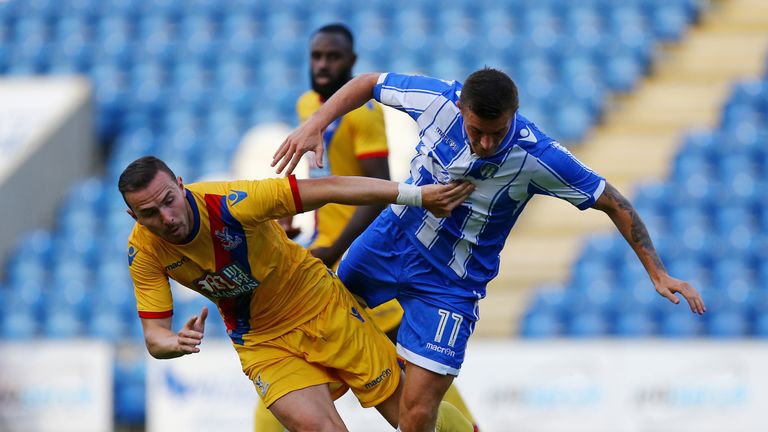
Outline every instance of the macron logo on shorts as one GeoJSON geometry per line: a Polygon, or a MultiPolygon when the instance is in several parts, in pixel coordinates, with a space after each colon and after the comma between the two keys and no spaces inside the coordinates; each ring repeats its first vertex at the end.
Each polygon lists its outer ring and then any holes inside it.
{"type": "Polygon", "coordinates": [[[386,378],[390,376],[392,374],[392,370],[389,368],[387,368],[376,378],[370,382],[365,384],[365,389],[370,389],[374,387],[380,383],[386,378]]]}
{"type": "Polygon", "coordinates": [[[352,307],[351,310],[351,315],[363,322],[364,324],[365,320],[360,313],[355,307],[352,307]]]}

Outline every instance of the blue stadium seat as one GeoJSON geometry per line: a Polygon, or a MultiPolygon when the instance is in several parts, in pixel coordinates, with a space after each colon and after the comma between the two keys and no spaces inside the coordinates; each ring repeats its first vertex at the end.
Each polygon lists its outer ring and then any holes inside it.
{"type": "Polygon", "coordinates": [[[621,49],[612,49],[603,53],[599,62],[602,68],[606,85],[612,90],[618,92],[628,92],[634,89],[645,69],[640,59],[632,53],[621,49]]]}
{"type": "Polygon", "coordinates": [[[683,182],[697,175],[702,175],[709,176],[715,174],[715,168],[711,161],[710,155],[703,149],[691,145],[690,147],[686,147],[678,154],[673,163],[673,175],[676,180],[683,182]]]}
{"type": "Polygon", "coordinates": [[[555,285],[537,287],[534,298],[530,304],[529,310],[538,313],[543,313],[554,314],[560,316],[565,314],[566,310],[569,306],[569,299],[568,292],[560,286],[555,285]]]}
{"type": "Polygon", "coordinates": [[[703,319],[695,315],[684,305],[671,305],[677,310],[671,311],[667,311],[661,315],[661,320],[659,326],[659,333],[664,336],[670,338],[688,338],[700,336],[704,334],[704,330],[703,319]]]}
{"type": "Polygon", "coordinates": [[[607,259],[598,256],[594,257],[585,257],[577,262],[574,267],[571,279],[574,285],[586,286],[596,281],[603,281],[611,283],[615,280],[615,276],[612,263],[607,259]]]}
{"type": "Polygon", "coordinates": [[[713,315],[709,317],[709,322],[707,327],[708,335],[717,338],[728,338],[747,337],[750,333],[749,324],[744,314],[739,311],[729,310],[724,311],[709,311],[713,315]]]}
{"type": "Polygon", "coordinates": [[[9,305],[16,309],[29,311],[35,315],[41,312],[44,298],[44,289],[45,285],[37,281],[26,280],[19,283],[12,283],[7,287],[13,294],[8,298],[9,305]]]}
{"type": "Polygon", "coordinates": [[[79,336],[83,334],[83,326],[82,322],[74,310],[58,309],[48,312],[45,316],[45,321],[43,325],[43,335],[48,338],[57,339],[70,339],[79,336]]]}
{"type": "Polygon", "coordinates": [[[585,105],[576,103],[568,103],[560,105],[556,112],[555,116],[556,128],[560,133],[554,137],[566,143],[573,143],[581,141],[585,136],[590,127],[593,122],[593,117],[589,110],[585,105]]]}
{"type": "Polygon", "coordinates": [[[46,280],[47,270],[46,262],[38,256],[32,255],[30,256],[19,256],[15,259],[11,260],[8,266],[8,280],[9,284],[18,286],[26,282],[32,282],[42,286],[46,280]]]}
{"type": "Polygon", "coordinates": [[[543,312],[541,313],[534,313],[524,319],[522,325],[520,332],[523,337],[530,338],[550,338],[563,335],[563,329],[562,324],[557,315],[550,313],[543,312]]]}
{"type": "Polygon", "coordinates": [[[608,335],[610,331],[610,324],[606,317],[602,312],[595,310],[582,310],[568,321],[567,333],[570,337],[585,338],[604,337],[608,335]]]}
{"type": "Polygon", "coordinates": [[[676,41],[680,40],[688,25],[690,17],[683,4],[671,2],[673,3],[661,4],[652,12],[650,25],[655,35],[662,40],[667,41],[676,41]]]}
{"type": "Polygon", "coordinates": [[[113,311],[107,311],[99,309],[95,311],[88,322],[87,331],[87,335],[91,337],[104,340],[110,342],[120,341],[124,337],[126,330],[126,323],[124,319],[113,311]]]}
{"type": "Polygon", "coordinates": [[[20,309],[9,310],[0,316],[0,339],[8,341],[19,341],[28,340],[38,336],[38,318],[27,310],[20,309]]]}
{"type": "Polygon", "coordinates": [[[634,338],[649,337],[653,336],[657,333],[656,324],[652,316],[641,308],[640,310],[629,310],[620,314],[616,318],[614,328],[614,334],[619,337],[630,338],[634,338]]]}

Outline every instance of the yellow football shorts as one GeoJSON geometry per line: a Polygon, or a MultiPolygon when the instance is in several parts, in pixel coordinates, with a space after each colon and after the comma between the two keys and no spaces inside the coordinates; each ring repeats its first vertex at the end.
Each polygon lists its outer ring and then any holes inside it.
{"type": "Polygon", "coordinates": [[[334,278],[327,307],[314,318],[277,338],[251,346],[235,345],[245,372],[253,382],[260,397],[267,407],[289,392],[324,383],[330,384],[333,398],[341,397],[350,387],[363,407],[376,406],[391,396],[400,382],[400,369],[397,362],[395,347],[338,279],[334,278]]]}
{"type": "Polygon", "coordinates": [[[379,328],[385,333],[397,327],[401,322],[403,314],[403,310],[397,299],[392,299],[374,308],[365,308],[368,313],[379,328]]]}

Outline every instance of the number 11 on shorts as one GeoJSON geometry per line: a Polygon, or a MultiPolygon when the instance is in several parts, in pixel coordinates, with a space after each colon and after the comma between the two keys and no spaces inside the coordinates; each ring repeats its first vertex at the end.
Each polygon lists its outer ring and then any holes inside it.
{"type": "Polygon", "coordinates": [[[442,343],[444,333],[449,317],[453,319],[453,325],[447,345],[452,348],[456,341],[461,324],[463,320],[463,316],[459,314],[450,312],[442,309],[438,309],[438,314],[440,315],[440,319],[434,340],[436,343],[442,343]]]}

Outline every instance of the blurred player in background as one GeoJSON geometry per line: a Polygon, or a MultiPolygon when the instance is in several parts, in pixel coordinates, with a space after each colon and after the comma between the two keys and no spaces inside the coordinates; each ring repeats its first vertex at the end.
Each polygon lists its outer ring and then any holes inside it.
{"type": "MultiPolygon", "coordinates": [[[[320,207],[329,202],[363,205],[397,202],[423,206],[444,215],[466,198],[473,188],[469,183],[421,187],[362,177],[333,177],[297,181],[294,177],[253,181],[209,182],[184,185],[163,161],[148,155],[133,162],[121,174],[118,187],[128,207],[128,212],[137,222],[129,238],[128,261],[147,349],[154,358],[165,359],[199,352],[208,310],[204,307],[199,316],[190,318],[178,333],[172,330],[173,303],[169,283],[169,277],[216,303],[246,375],[252,380],[261,399],[289,430],[347,430],[332,401],[351,387],[363,406],[374,406],[396,428],[402,376],[393,346],[332,272],[302,247],[289,240],[274,219],[320,207]]],[[[459,417],[465,424],[453,430],[472,430],[467,420],[459,417]]]]}
{"type": "Polygon", "coordinates": [[[658,293],[675,303],[681,302],[674,293],[680,293],[688,302],[692,312],[702,314],[706,309],[699,293],[686,282],[669,276],[655,249],[644,224],[628,200],[604,179],[581,163],[558,143],[544,134],[530,121],[518,113],[518,93],[514,82],[503,72],[487,68],[471,74],[464,83],[391,73],[360,75],[349,82],[281,145],[272,164],[289,173],[305,151],[324,152],[320,134],[333,120],[373,99],[407,113],[419,124],[421,140],[411,164],[411,180],[415,184],[440,184],[459,180],[472,182],[477,186],[466,202],[446,218],[435,217],[419,209],[391,206],[350,246],[337,271],[347,287],[373,307],[396,297],[405,309],[397,340],[398,354],[407,360],[405,383],[401,404],[400,428],[404,431],[434,431],[438,404],[463,364],[466,345],[479,317],[478,301],[485,296],[487,283],[498,274],[499,254],[512,227],[529,200],[537,193],[564,199],[580,209],[594,208],[606,213],[642,262],[658,293]]]}
{"type": "MultiPolygon", "coordinates": [[[[309,175],[312,179],[330,176],[362,176],[389,179],[388,148],[382,107],[372,99],[362,106],[333,121],[323,132],[323,168],[311,165],[309,175]]],[[[354,38],[350,30],[343,24],[330,24],[316,30],[310,40],[310,76],[312,89],[304,93],[299,99],[296,107],[300,122],[304,123],[327,100],[351,79],[357,57],[354,48],[354,38]]],[[[351,206],[339,204],[327,204],[316,211],[316,226],[312,242],[309,248],[311,253],[322,260],[330,268],[335,269],[342,254],[381,212],[386,206],[351,206]]],[[[368,311],[377,325],[394,341],[403,312],[398,301],[394,299],[368,311]]],[[[258,405],[255,418],[255,431],[260,432],[281,432],[282,427],[264,406],[258,405]]],[[[454,385],[446,395],[445,400],[457,407],[474,424],[473,418],[454,385]]],[[[291,237],[298,235],[298,229],[293,227],[289,218],[284,218],[281,223],[291,237]]]]}

